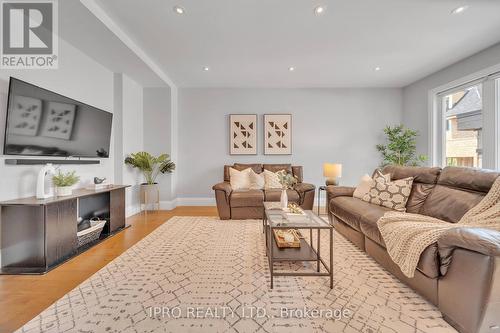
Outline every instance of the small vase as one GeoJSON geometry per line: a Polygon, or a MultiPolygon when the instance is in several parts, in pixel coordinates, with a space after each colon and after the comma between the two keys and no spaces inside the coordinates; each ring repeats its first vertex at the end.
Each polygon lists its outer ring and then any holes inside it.
{"type": "Polygon", "coordinates": [[[281,193],[280,204],[281,209],[285,210],[288,206],[288,201],[287,190],[285,189],[283,189],[281,193]]]}
{"type": "Polygon", "coordinates": [[[72,195],[72,187],[70,186],[64,186],[62,187],[56,187],[56,196],[60,197],[64,196],[68,196],[72,195]]]}

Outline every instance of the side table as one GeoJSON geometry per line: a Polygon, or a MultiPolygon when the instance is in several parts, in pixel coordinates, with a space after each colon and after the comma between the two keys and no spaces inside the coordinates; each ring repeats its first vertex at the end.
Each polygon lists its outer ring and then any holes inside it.
{"type": "MultiPolygon", "coordinates": [[[[321,196],[321,191],[325,191],[326,193],[327,187],[328,186],[323,185],[318,187],[318,206],[317,208],[318,214],[316,215],[320,216],[320,212],[321,196]]],[[[327,207],[326,209],[328,209],[327,207]]],[[[327,204],[328,206],[328,203],[327,204]]]]}

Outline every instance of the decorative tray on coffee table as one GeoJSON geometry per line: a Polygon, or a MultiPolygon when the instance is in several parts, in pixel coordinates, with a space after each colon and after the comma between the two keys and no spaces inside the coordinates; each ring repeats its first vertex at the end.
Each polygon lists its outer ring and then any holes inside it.
{"type": "Polygon", "coordinates": [[[279,229],[277,230],[273,230],[275,240],[278,247],[279,248],[300,248],[300,238],[303,238],[299,231],[298,231],[294,229],[279,229]],[[291,241],[286,239],[286,238],[290,237],[291,241]]]}

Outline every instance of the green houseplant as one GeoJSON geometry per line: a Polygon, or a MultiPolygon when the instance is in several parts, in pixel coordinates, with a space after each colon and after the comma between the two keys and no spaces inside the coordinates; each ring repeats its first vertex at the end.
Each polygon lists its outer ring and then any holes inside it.
{"type": "Polygon", "coordinates": [[[170,160],[170,156],[167,154],[162,154],[158,156],[154,156],[148,152],[143,151],[139,152],[133,153],[125,159],[125,164],[137,169],[141,171],[145,179],[145,183],[141,184],[141,203],[145,204],[154,203],[159,203],[159,192],[156,180],[160,174],[171,173],[175,170],[175,163],[170,160]]]}
{"type": "Polygon", "coordinates": [[[52,179],[53,183],[56,189],[56,196],[68,196],[72,194],[72,186],[76,184],[79,181],[80,177],[76,175],[76,171],[70,171],[65,173],[60,170],[59,169],[52,179]]]}
{"type": "Polygon", "coordinates": [[[382,166],[390,164],[405,166],[417,166],[426,161],[428,156],[422,155],[416,155],[416,137],[419,135],[417,131],[406,128],[402,125],[398,125],[393,127],[388,126],[383,130],[386,135],[387,144],[380,144],[376,145],[376,149],[382,154],[382,166]]]}

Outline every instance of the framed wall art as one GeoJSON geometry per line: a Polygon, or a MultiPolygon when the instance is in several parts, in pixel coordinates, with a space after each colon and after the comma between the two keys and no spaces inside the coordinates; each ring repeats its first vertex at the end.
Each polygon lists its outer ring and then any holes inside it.
{"type": "Polygon", "coordinates": [[[264,154],[269,155],[288,155],[292,154],[292,115],[290,114],[264,114],[264,154]]]}
{"type": "Polygon", "coordinates": [[[230,155],[257,155],[257,114],[229,114],[230,136],[230,155]]]}

